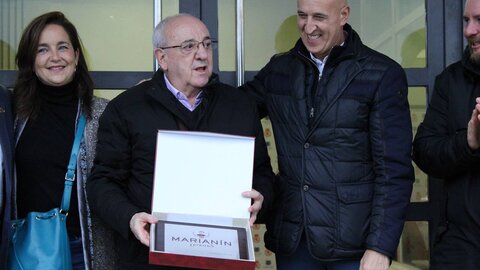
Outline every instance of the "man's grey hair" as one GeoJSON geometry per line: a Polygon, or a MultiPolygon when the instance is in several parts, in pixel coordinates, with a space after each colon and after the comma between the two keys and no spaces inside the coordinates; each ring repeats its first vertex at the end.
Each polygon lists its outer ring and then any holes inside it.
{"type": "Polygon", "coordinates": [[[192,17],[192,15],[185,13],[181,13],[167,17],[160,22],[159,22],[155,28],[152,39],[153,45],[154,48],[158,48],[167,46],[167,40],[166,31],[168,23],[172,20],[176,18],[185,16],[192,17]]]}

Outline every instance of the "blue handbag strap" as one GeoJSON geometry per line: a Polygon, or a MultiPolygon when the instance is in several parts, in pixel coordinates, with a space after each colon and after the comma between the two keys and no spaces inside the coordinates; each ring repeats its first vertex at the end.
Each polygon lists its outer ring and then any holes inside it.
{"type": "Polygon", "coordinates": [[[68,214],[70,203],[71,193],[73,184],[75,180],[75,173],[78,153],[80,146],[80,144],[85,127],[86,123],[86,119],[85,115],[81,112],[79,119],[76,132],[75,139],[73,144],[70,158],[66,175],[65,176],[65,182],[63,195],[61,205],[60,212],[64,214],[68,214]]]}

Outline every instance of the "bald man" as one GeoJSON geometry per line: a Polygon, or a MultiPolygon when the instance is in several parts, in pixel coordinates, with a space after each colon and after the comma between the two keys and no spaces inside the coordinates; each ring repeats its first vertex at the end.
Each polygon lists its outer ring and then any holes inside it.
{"type": "Polygon", "coordinates": [[[472,270],[480,268],[480,130],[480,23],[478,19],[480,15],[480,0],[466,0],[464,14],[464,36],[468,42],[461,60],[449,66],[436,78],[433,94],[423,122],[419,127],[414,141],[413,154],[414,160],[423,171],[432,176],[445,180],[446,199],[445,218],[447,223],[440,225],[434,242],[430,268],[436,270],[459,269],[472,270]]]}
{"type": "Polygon", "coordinates": [[[350,8],[346,0],[297,0],[297,21],[300,37],[293,49],[286,53],[275,55],[254,79],[241,87],[255,99],[263,116],[268,115],[272,122],[278,155],[280,173],[276,182],[274,211],[267,223],[267,231],[265,237],[266,247],[276,253],[278,269],[377,269],[384,270],[389,268],[390,260],[394,257],[402,230],[411,193],[414,175],[410,157],[412,134],[405,73],[401,67],[391,59],[363,45],[358,35],[348,23],[350,8]]]}

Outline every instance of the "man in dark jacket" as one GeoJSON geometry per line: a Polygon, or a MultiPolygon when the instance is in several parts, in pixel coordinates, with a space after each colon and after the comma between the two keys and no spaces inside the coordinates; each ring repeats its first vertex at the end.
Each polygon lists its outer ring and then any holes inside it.
{"type": "MultiPolygon", "coordinates": [[[[270,191],[273,177],[261,126],[255,107],[246,94],[239,90],[219,82],[216,75],[212,74],[212,51],[214,42],[211,38],[205,25],[195,17],[185,14],[165,18],[155,29],[153,40],[156,57],[162,70],[157,71],[152,79],[132,88],[121,94],[110,102],[100,120],[95,164],[87,185],[88,199],[93,212],[98,215],[117,232],[116,242],[118,255],[122,269],[162,269],[158,266],[149,266],[147,262],[149,240],[148,225],[158,221],[150,214],[153,180],[155,147],[157,130],[186,130],[205,131],[256,137],[254,159],[253,190],[244,192],[243,196],[251,198],[255,203],[247,210],[251,212],[250,221],[252,225],[260,208],[269,208],[271,200],[270,191]]],[[[183,164],[188,170],[189,164],[183,164]]]]}
{"type": "Polygon", "coordinates": [[[0,85],[0,269],[6,268],[8,244],[10,229],[11,190],[13,185],[13,148],[14,150],[13,141],[13,129],[12,110],[10,102],[10,94],[7,89],[0,85]]]}
{"type": "Polygon", "coordinates": [[[480,24],[478,20],[480,13],[480,0],[466,0],[464,17],[466,22],[464,26],[464,36],[469,41],[461,60],[447,67],[436,79],[433,94],[423,122],[419,127],[414,142],[414,160],[423,171],[432,176],[445,180],[446,200],[446,226],[441,226],[434,243],[431,265],[431,269],[480,269],[480,121],[480,24]]]}
{"type": "Polygon", "coordinates": [[[301,37],[293,49],[286,53],[275,55],[253,80],[241,88],[254,96],[263,115],[268,115],[272,123],[278,155],[279,173],[275,189],[274,214],[267,223],[267,231],[265,237],[266,247],[276,253],[278,269],[388,269],[390,260],[394,256],[404,223],[414,178],[411,160],[411,147],[412,135],[405,73],[397,63],[385,56],[364,46],[356,32],[347,24],[350,8],[345,0],[298,0],[297,22],[301,37]]]}

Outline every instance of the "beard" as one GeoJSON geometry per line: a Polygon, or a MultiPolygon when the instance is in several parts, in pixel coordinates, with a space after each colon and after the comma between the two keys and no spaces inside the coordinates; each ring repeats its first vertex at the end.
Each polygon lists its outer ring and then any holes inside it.
{"type": "Polygon", "coordinates": [[[479,65],[480,67],[480,52],[475,52],[471,47],[471,45],[469,45],[470,55],[470,61],[476,65],[479,65]]]}

